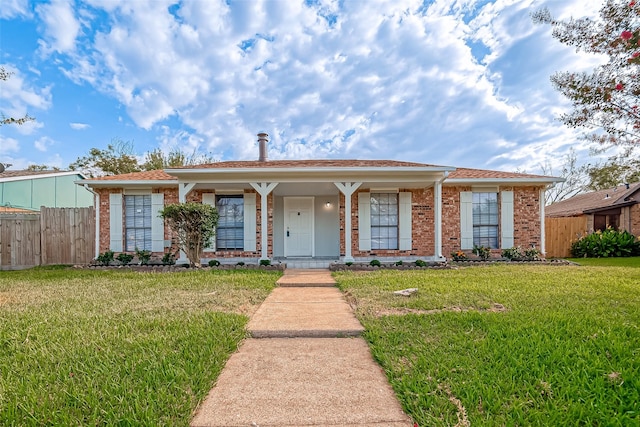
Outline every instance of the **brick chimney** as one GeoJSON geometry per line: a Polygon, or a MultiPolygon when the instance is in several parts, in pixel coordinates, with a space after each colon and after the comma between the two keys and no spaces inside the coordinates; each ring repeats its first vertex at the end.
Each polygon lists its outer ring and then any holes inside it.
{"type": "Polygon", "coordinates": [[[267,144],[269,140],[268,135],[268,134],[264,132],[261,132],[257,134],[259,146],[259,158],[258,160],[262,162],[266,162],[268,160],[267,149],[267,144]]]}

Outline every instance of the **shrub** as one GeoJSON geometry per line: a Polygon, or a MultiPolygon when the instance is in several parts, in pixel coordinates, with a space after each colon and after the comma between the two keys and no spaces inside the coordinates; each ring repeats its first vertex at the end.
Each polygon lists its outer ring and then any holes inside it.
{"type": "Polygon", "coordinates": [[[353,262],[345,262],[345,265],[348,266],[352,266],[353,264],[353,262]]]}
{"type": "Polygon", "coordinates": [[[524,256],[521,248],[519,247],[513,247],[511,248],[503,249],[501,253],[501,256],[510,260],[515,260],[515,261],[523,259],[524,256]]]}
{"type": "Polygon", "coordinates": [[[163,255],[162,262],[163,264],[168,265],[174,265],[176,262],[175,257],[173,253],[166,253],[163,255]]]}
{"type": "Polygon", "coordinates": [[[208,263],[209,266],[212,267],[217,267],[221,265],[220,261],[216,260],[210,260],[208,263]]]}
{"type": "Polygon", "coordinates": [[[572,243],[570,251],[573,257],[626,257],[640,255],[640,242],[630,233],[626,231],[619,231],[608,228],[603,231],[597,231],[582,237],[576,241],[572,243]]]}
{"type": "Polygon", "coordinates": [[[140,250],[136,247],[135,252],[141,265],[147,265],[149,262],[151,258],[151,252],[148,250],[140,250]]]}
{"type": "Polygon", "coordinates": [[[462,261],[467,260],[467,256],[466,255],[462,250],[457,250],[459,251],[453,252],[452,251],[451,256],[454,261],[462,261]]]}
{"type": "Polygon", "coordinates": [[[524,252],[524,258],[529,261],[538,260],[540,255],[540,251],[534,247],[527,249],[524,252]]]}
{"type": "Polygon", "coordinates": [[[401,260],[398,261],[394,264],[397,266],[401,266],[403,265],[403,261],[401,260]]]}
{"type": "Polygon", "coordinates": [[[269,266],[271,265],[271,261],[268,259],[261,259],[259,263],[261,267],[262,266],[269,266]]]}
{"type": "Polygon", "coordinates": [[[240,261],[236,263],[236,266],[243,266],[246,264],[242,261],[240,261]]]}
{"type": "Polygon", "coordinates": [[[96,261],[100,263],[102,265],[108,266],[114,259],[114,252],[110,250],[108,250],[103,253],[99,254],[96,258],[96,261]]]}
{"type": "Polygon", "coordinates": [[[426,267],[427,265],[428,264],[424,261],[419,259],[415,261],[415,265],[419,267],[426,267]]]}
{"type": "Polygon", "coordinates": [[[381,262],[379,260],[375,259],[373,260],[371,260],[369,264],[372,266],[379,267],[381,266],[381,262]]]}
{"type": "Polygon", "coordinates": [[[134,256],[130,254],[124,253],[120,253],[116,258],[121,264],[126,265],[130,263],[133,260],[134,256]]]}
{"type": "Polygon", "coordinates": [[[490,256],[491,255],[491,251],[489,247],[482,246],[478,246],[474,244],[473,249],[473,253],[475,254],[483,260],[487,260],[490,256]]]}

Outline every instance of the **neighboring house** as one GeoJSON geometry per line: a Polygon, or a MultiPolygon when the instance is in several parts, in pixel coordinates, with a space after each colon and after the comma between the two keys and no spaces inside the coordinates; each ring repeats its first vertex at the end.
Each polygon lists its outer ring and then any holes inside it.
{"type": "Polygon", "coordinates": [[[13,210],[17,209],[29,211],[39,211],[41,206],[50,207],[89,207],[94,205],[94,195],[87,188],[74,184],[85,178],[81,173],[70,171],[38,171],[16,170],[4,170],[0,175],[0,209],[13,210]]]}
{"type": "Polygon", "coordinates": [[[97,210],[100,253],[110,249],[116,252],[146,249],[159,255],[172,248],[172,233],[156,213],[167,204],[188,201],[204,203],[217,207],[220,216],[214,244],[203,252],[202,258],[231,262],[265,259],[286,260],[299,259],[348,261],[419,259],[435,261],[443,260],[456,250],[471,250],[474,244],[488,246],[497,251],[514,246],[544,248],[544,190],[559,179],[552,177],[384,160],[266,160],[266,134],[259,134],[260,159],[256,161],[230,161],[88,179],[84,181],[100,196],[97,210]]]}
{"type": "Polygon", "coordinates": [[[577,195],[568,199],[546,206],[546,215],[551,218],[564,217],[586,217],[587,231],[602,230],[609,226],[615,229],[628,231],[636,236],[640,235],[640,183],[622,185],[614,188],[596,191],[577,195]]]}

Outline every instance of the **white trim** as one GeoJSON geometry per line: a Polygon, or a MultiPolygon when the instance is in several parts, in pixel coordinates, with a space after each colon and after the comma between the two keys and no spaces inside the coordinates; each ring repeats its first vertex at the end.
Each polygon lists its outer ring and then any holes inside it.
{"type": "Polygon", "coordinates": [[[297,254],[292,255],[288,253],[289,248],[288,247],[287,231],[289,227],[288,218],[288,211],[289,211],[291,202],[296,201],[307,201],[310,208],[310,234],[311,240],[310,245],[310,256],[315,257],[315,208],[314,197],[302,197],[293,196],[289,197],[283,197],[284,221],[284,257],[290,256],[295,257],[300,256],[304,257],[309,255],[297,254]]]}
{"type": "Polygon", "coordinates": [[[498,193],[499,191],[499,187],[497,186],[472,186],[472,192],[477,193],[498,193]]]}
{"type": "Polygon", "coordinates": [[[371,192],[360,192],[358,195],[358,221],[359,243],[358,247],[360,251],[371,251],[371,236],[370,213],[370,204],[371,192]]]}
{"type": "Polygon", "coordinates": [[[442,254],[442,181],[436,181],[434,188],[434,211],[435,233],[435,250],[434,254],[436,259],[440,259],[444,258],[442,254]]]}
{"type": "Polygon", "coordinates": [[[123,252],[123,241],[124,237],[123,232],[123,195],[120,193],[109,193],[110,216],[109,220],[110,226],[110,231],[109,250],[116,252],[123,252]]]}
{"type": "MultiPolygon", "coordinates": [[[[0,174],[0,182],[7,182],[16,181],[37,179],[50,178],[60,177],[64,176],[77,175],[83,178],[82,180],[74,181],[74,183],[80,185],[84,184],[87,179],[85,175],[76,171],[68,171],[66,172],[55,172],[48,174],[39,174],[18,176],[8,177],[2,177],[0,174]]],[[[10,172],[9,170],[5,172],[10,172]]]]}
{"type": "Polygon", "coordinates": [[[470,185],[478,185],[493,184],[497,185],[522,184],[534,185],[537,184],[544,185],[564,181],[564,179],[552,177],[546,178],[543,177],[539,178],[464,178],[456,178],[446,179],[444,182],[445,185],[459,185],[463,184],[470,185]]]}
{"type": "Polygon", "coordinates": [[[181,182],[178,187],[179,193],[179,203],[185,203],[187,195],[192,191],[196,184],[197,183],[193,183],[181,182]]]}
{"type": "Polygon", "coordinates": [[[164,220],[159,215],[159,211],[164,208],[164,193],[153,193],[151,196],[151,252],[164,252],[164,220]]]}
{"type": "Polygon", "coordinates": [[[460,249],[465,250],[473,249],[473,192],[465,191],[460,193],[460,249]]]}
{"type": "Polygon", "coordinates": [[[541,231],[540,242],[540,247],[539,249],[542,256],[545,256],[546,252],[546,244],[545,221],[545,196],[546,192],[544,188],[540,190],[539,202],[540,204],[540,227],[541,231]]]}
{"type": "Polygon", "coordinates": [[[257,217],[256,213],[256,193],[243,193],[244,207],[244,238],[243,251],[255,252],[257,247],[256,230],[257,226],[256,221],[257,217]]]}
{"type": "Polygon", "coordinates": [[[504,249],[514,247],[514,191],[502,191],[500,194],[500,201],[501,205],[500,214],[500,233],[501,237],[500,242],[500,248],[504,249]]]}
{"type": "MultiPolygon", "coordinates": [[[[202,203],[210,206],[216,209],[216,193],[212,192],[202,193],[202,203]]],[[[209,247],[203,248],[203,252],[216,252],[216,236],[214,235],[211,239],[209,247]]]]}
{"type": "Polygon", "coordinates": [[[412,217],[411,192],[400,192],[398,202],[398,222],[399,250],[412,250],[412,217]]]}

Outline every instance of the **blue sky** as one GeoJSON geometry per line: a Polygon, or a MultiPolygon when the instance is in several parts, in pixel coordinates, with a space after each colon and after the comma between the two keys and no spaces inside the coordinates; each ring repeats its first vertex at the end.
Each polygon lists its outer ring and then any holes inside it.
{"type": "Polygon", "coordinates": [[[18,169],[34,163],[65,167],[92,147],[104,148],[115,138],[132,142],[140,155],[155,148],[205,152],[219,160],[254,160],[258,155],[255,133],[262,130],[270,134],[269,159],[390,159],[501,170],[539,172],[541,164],[548,163],[558,168],[564,156],[572,146],[582,161],[591,161],[588,146],[578,139],[580,132],[567,128],[555,118],[570,106],[550,85],[549,76],[558,70],[589,70],[599,59],[582,55],[552,39],[549,27],[532,24],[529,13],[545,6],[558,18],[596,16],[602,2],[594,0],[406,0],[356,1],[342,0],[218,1],[110,0],[31,2],[19,0],[3,0],[0,10],[0,64],[15,74],[0,84],[0,111],[7,116],[33,115],[37,120],[23,126],[0,126],[0,161],[18,169]]]}

